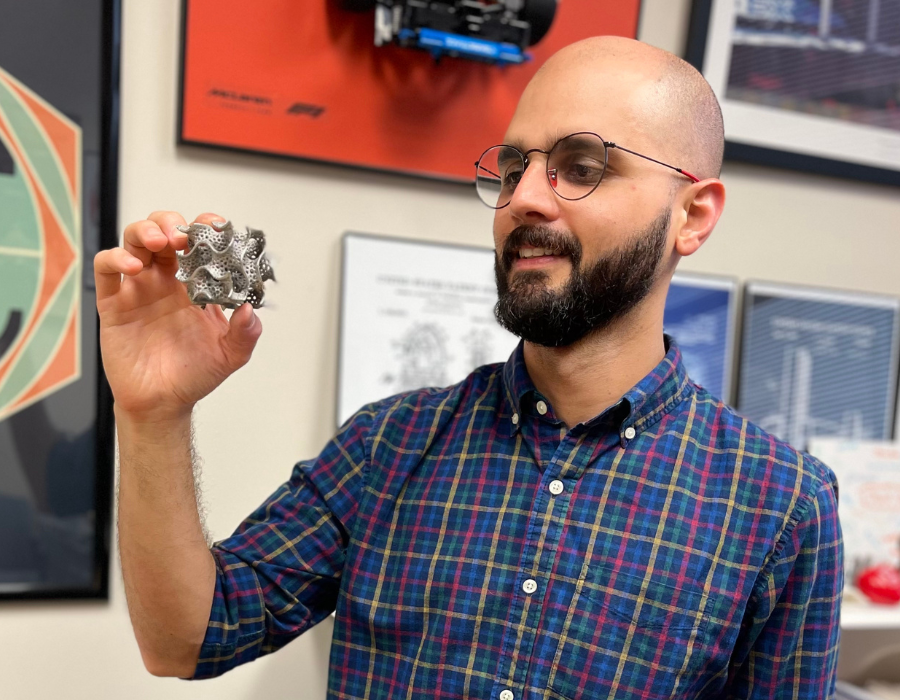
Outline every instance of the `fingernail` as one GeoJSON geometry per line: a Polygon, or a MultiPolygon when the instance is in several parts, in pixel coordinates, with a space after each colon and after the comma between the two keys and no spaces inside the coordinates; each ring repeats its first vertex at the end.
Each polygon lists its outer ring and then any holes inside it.
{"type": "Polygon", "coordinates": [[[256,324],[257,318],[254,312],[251,308],[248,318],[244,323],[245,328],[249,330],[256,324]]]}

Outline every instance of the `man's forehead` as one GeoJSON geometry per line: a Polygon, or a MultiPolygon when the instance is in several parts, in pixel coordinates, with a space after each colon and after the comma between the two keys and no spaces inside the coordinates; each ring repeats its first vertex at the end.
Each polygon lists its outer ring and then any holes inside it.
{"type": "Polygon", "coordinates": [[[640,81],[632,74],[574,69],[569,73],[557,71],[537,78],[526,88],[508,128],[504,142],[525,151],[534,148],[548,150],[559,139],[573,133],[584,131],[596,133],[605,140],[638,143],[654,130],[650,123],[654,116],[648,113],[648,93],[653,86],[645,80],[640,81]]]}
{"type": "Polygon", "coordinates": [[[524,152],[535,148],[544,151],[548,151],[560,140],[572,134],[583,132],[596,133],[602,137],[601,133],[597,132],[595,128],[586,126],[582,128],[571,128],[561,127],[554,129],[544,129],[538,132],[527,133],[519,132],[508,132],[503,143],[515,147],[524,152]]]}
{"type": "Polygon", "coordinates": [[[640,130],[633,121],[616,114],[610,110],[579,112],[573,109],[549,110],[544,109],[532,111],[518,111],[507,129],[503,143],[515,147],[524,152],[533,149],[548,151],[561,139],[576,133],[594,133],[606,141],[624,141],[629,138],[634,139],[634,134],[640,130]]]}

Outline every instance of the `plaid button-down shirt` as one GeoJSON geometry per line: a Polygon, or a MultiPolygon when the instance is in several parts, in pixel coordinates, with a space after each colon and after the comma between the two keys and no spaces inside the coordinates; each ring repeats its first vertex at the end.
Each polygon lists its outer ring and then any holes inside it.
{"type": "Polygon", "coordinates": [[[688,379],[675,344],[667,338],[668,353],[656,369],[600,416],[567,430],[527,375],[521,343],[507,363],[483,366],[458,385],[402,394],[367,406],[349,419],[316,459],[300,462],[289,479],[227,539],[213,546],[218,573],[210,622],[194,678],[211,677],[276,650],[336,610],[327,697],[341,700],[454,699],[515,700],[603,698],[828,698],[833,691],[839,634],[839,610],[843,574],[835,479],[828,467],[782,443],[734,413],[688,379]]]}

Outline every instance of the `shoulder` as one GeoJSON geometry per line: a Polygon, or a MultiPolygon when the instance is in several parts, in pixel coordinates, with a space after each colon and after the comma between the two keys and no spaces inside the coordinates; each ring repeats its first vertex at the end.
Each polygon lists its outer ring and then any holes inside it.
{"type": "Polygon", "coordinates": [[[721,461],[724,467],[739,472],[748,493],[756,493],[767,508],[777,504],[780,510],[789,512],[792,520],[808,511],[812,501],[823,498],[837,502],[837,480],[834,472],[817,458],[796,448],[744,417],[699,386],[685,408],[701,427],[710,449],[726,458],[721,461]]]}

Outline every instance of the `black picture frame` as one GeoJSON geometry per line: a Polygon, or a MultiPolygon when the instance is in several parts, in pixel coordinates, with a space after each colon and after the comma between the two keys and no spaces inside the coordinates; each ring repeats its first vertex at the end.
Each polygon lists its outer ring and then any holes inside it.
{"type": "Polygon", "coordinates": [[[72,198],[82,252],[71,279],[75,291],[72,326],[78,328],[74,343],[77,369],[62,387],[35,394],[34,401],[0,420],[0,497],[16,503],[4,478],[18,472],[36,495],[32,501],[19,499],[18,508],[23,518],[17,531],[0,518],[0,600],[108,599],[114,472],[114,425],[112,396],[102,368],[92,263],[95,252],[118,244],[117,224],[121,0],[83,0],[76,4],[59,0],[31,0],[27,3],[10,3],[3,7],[0,28],[0,70],[79,128],[74,154],[72,198]],[[76,432],[68,430],[72,424],[89,426],[76,432]]]}
{"type": "MultiPolygon", "coordinates": [[[[351,156],[310,151],[309,144],[297,145],[283,134],[305,134],[332,151],[332,143],[347,143],[349,133],[315,132],[319,125],[331,123],[332,115],[348,104],[356,115],[371,108],[360,104],[363,84],[367,86],[371,78],[356,54],[359,70],[345,87],[340,80],[321,80],[321,53],[307,58],[302,55],[309,42],[292,42],[272,55],[291,54],[285,66],[315,68],[317,86],[338,86],[338,99],[319,95],[296,101],[297,92],[309,94],[301,84],[307,71],[297,72],[276,86],[270,79],[281,70],[261,69],[254,59],[256,50],[251,41],[244,41],[233,56],[246,56],[237,66],[227,66],[218,61],[216,77],[197,69],[198,57],[211,55],[203,48],[223,31],[219,28],[212,30],[210,22],[196,20],[196,10],[211,7],[217,16],[235,15],[242,23],[231,27],[248,34],[247,17],[224,10],[213,0],[181,0],[179,78],[176,137],[176,146],[264,156],[269,158],[425,180],[469,189],[474,187],[474,159],[490,143],[500,142],[508,122],[503,121],[494,135],[481,139],[454,153],[456,164],[465,163],[463,171],[447,170],[446,158],[434,157],[427,166],[367,157],[371,144],[396,133],[406,135],[419,131],[402,128],[380,129],[351,156]],[[258,135],[280,134],[275,145],[258,135]],[[284,119],[296,122],[285,132],[284,119]]],[[[297,20],[327,32],[314,32],[330,38],[326,51],[330,51],[333,35],[351,29],[357,39],[347,43],[348,34],[339,44],[390,55],[388,65],[406,65],[424,60],[442,66],[441,72],[465,77],[459,66],[509,73],[516,66],[489,66],[481,62],[447,56],[439,62],[421,50],[390,45],[375,49],[372,40],[374,3],[365,13],[343,8],[340,0],[296,0],[292,9],[310,11],[306,4],[325,8],[325,17],[303,15],[297,20]]],[[[561,21],[559,13],[554,20],[555,33],[527,50],[533,58],[520,66],[533,72],[555,50],[592,34],[612,33],[609,20],[595,0],[577,0],[576,17],[581,22],[561,21]],[[568,26],[562,40],[558,34],[560,25],[568,26]]],[[[634,13],[634,32],[621,32],[622,36],[639,37],[642,24],[642,0],[602,0],[620,12],[634,13]]],[[[456,120],[454,130],[467,134],[479,134],[487,113],[482,110],[456,120]]],[[[500,97],[490,94],[479,99],[491,102],[508,100],[510,94],[519,95],[526,82],[505,86],[500,97]]],[[[419,142],[403,140],[380,147],[395,152],[420,151],[419,142]]],[[[249,35],[286,38],[273,28],[291,20],[282,18],[261,33],[255,24],[249,35]]],[[[470,84],[485,84],[484,75],[459,80],[454,95],[470,84]]],[[[253,15],[253,23],[265,21],[270,9],[253,15]]],[[[435,86],[429,83],[429,88],[415,100],[420,103],[435,86]]],[[[508,105],[507,120],[513,113],[517,98],[508,105]]],[[[358,119],[350,135],[361,131],[358,119]]],[[[382,66],[374,74],[394,71],[382,66]]],[[[469,99],[467,105],[481,104],[479,100],[469,99]]],[[[450,137],[445,123],[442,134],[450,137]]],[[[397,104],[406,98],[394,96],[397,104]]],[[[489,113],[502,114],[496,108],[489,113]]],[[[362,122],[381,123],[376,119],[362,122]]]]}
{"type": "MultiPolygon", "coordinates": [[[[710,80],[725,111],[726,142],[725,147],[725,159],[847,179],[900,187],[900,150],[897,150],[896,167],[882,167],[843,157],[832,157],[831,152],[823,149],[821,153],[813,153],[807,145],[803,148],[796,147],[788,139],[776,146],[748,142],[745,136],[736,135],[729,127],[728,100],[717,87],[714,80],[710,80]]],[[[688,28],[688,35],[684,58],[703,73],[705,77],[710,78],[710,44],[716,29],[710,24],[718,4],[734,0],[693,0],[688,28]]],[[[835,145],[853,151],[852,139],[846,139],[847,130],[839,130],[840,120],[835,120],[835,145]]],[[[900,145],[900,132],[897,132],[897,140],[900,145]]],[[[871,128],[874,133],[882,130],[871,128]]]]}

